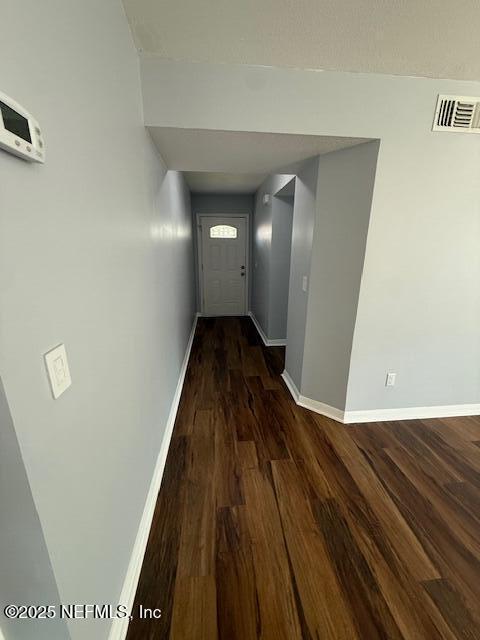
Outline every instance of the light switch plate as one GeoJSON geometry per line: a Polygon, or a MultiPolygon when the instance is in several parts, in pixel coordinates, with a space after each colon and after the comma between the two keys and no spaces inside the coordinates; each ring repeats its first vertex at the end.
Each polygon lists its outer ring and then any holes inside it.
{"type": "Polygon", "coordinates": [[[48,375],[53,396],[56,400],[71,384],[71,378],[69,370],[66,352],[64,344],[61,344],[44,354],[45,363],[48,375]]]}
{"type": "Polygon", "coordinates": [[[307,292],[308,284],[308,279],[306,275],[302,277],[302,290],[305,292],[307,292]]]}
{"type": "Polygon", "coordinates": [[[388,372],[386,377],[385,386],[390,387],[391,387],[395,386],[396,380],[396,373],[392,372],[388,372]]]}

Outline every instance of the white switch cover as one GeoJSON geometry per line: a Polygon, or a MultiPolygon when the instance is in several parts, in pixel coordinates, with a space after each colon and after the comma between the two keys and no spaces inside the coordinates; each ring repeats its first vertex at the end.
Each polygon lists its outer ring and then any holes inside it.
{"type": "Polygon", "coordinates": [[[71,379],[68,364],[66,352],[64,344],[61,344],[56,347],[45,354],[44,357],[53,397],[56,399],[71,385],[71,379]]]}
{"type": "Polygon", "coordinates": [[[395,386],[396,378],[396,373],[390,372],[391,373],[387,373],[385,385],[386,386],[388,387],[395,386]]]}
{"type": "Polygon", "coordinates": [[[305,293],[307,291],[308,285],[308,279],[306,275],[302,277],[302,289],[305,293]]]}

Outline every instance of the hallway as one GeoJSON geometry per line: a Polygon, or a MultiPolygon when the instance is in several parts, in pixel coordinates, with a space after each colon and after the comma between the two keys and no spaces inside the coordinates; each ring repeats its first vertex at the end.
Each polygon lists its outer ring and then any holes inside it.
{"type": "Polygon", "coordinates": [[[459,418],[345,426],[296,406],[281,378],[284,348],[264,347],[250,318],[200,318],[197,330],[138,588],[127,640],[215,640],[325,638],[350,640],[478,638],[480,617],[480,418],[459,418]],[[140,620],[135,617],[139,606],[162,609],[161,620],[140,620]]]}

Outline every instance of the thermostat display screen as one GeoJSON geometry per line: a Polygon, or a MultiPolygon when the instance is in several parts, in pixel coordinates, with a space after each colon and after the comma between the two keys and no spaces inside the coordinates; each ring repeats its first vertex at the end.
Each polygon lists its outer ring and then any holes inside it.
{"type": "Polygon", "coordinates": [[[0,108],[5,129],[17,136],[30,143],[32,142],[27,118],[24,117],[8,106],[0,101],[0,108]]]}

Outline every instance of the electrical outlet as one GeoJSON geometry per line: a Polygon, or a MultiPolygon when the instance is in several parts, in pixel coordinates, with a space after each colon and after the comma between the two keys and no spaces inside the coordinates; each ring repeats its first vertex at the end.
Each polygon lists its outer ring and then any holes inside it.
{"type": "Polygon", "coordinates": [[[61,344],[45,354],[44,353],[44,358],[53,396],[56,400],[71,384],[71,378],[67,360],[67,356],[64,344],[61,344]]]}
{"type": "Polygon", "coordinates": [[[396,380],[396,373],[390,372],[388,372],[386,377],[385,386],[390,387],[391,387],[395,386],[396,380]]]}

